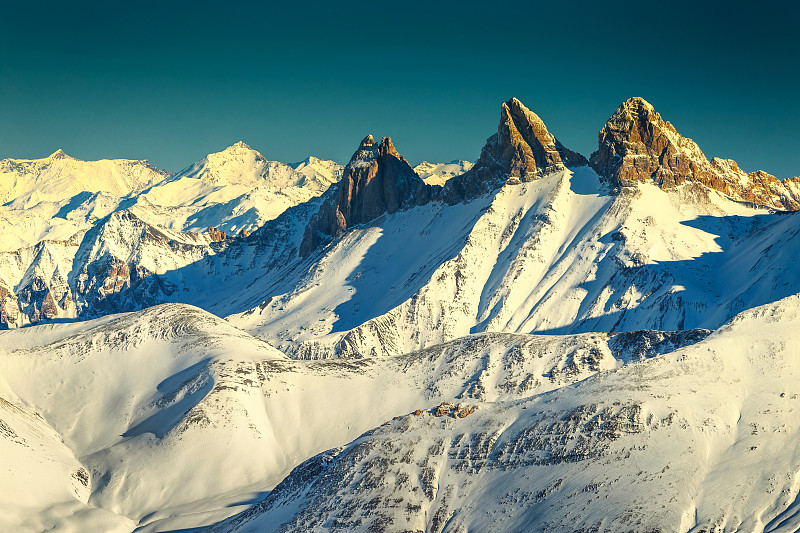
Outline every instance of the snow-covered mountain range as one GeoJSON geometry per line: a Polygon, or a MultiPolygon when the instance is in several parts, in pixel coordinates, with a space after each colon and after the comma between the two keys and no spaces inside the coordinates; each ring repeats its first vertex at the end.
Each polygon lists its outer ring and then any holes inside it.
{"type": "Polygon", "coordinates": [[[0,195],[3,204],[0,211],[5,226],[17,230],[6,234],[0,242],[0,251],[10,251],[33,246],[44,240],[67,240],[116,211],[130,210],[149,223],[183,231],[201,232],[212,226],[230,234],[253,231],[288,208],[318,196],[339,179],[342,169],[337,163],[312,157],[293,165],[270,161],[241,141],[220,152],[211,154],[176,174],[157,169],[146,161],[117,160],[83,161],[72,158],[60,150],[43,160],[20,160],[8,159],[0,161],[0,195]]]}
{"type": "Polygon", "coordinates": [[[797,399],[800,304],[800,178],[781,181],[763,172],[744,172],[731,160],[710,159],[640,97],[623,103],[600,131],[598,150],[588,159],[562,145],[539,117],[514,98],[502,104],[498,129],[474,162],[410,165],[388,138],[364,137],[347,166],[313,158],[291,165],[270,161],[241,142],[171,175],[140,161],[81,162],[59,152],[42,161],[0,161],[6,250],[0,253],[0,325],[10,330],[0,333],[0,447],[7,476],[0,526],[24,531],[171,531],[208,526],[212,531],[796,531],[800,526],[797,399]]]}
{"type": "Polygon", "coordinates": [[[415,172],[429,185],[443,185],[448,179],[462,174],[471,169],[473,165],[472,162],[461,160],[455,160],[448,163],[430,163],[425,161],[414,167],[415,172]]]}

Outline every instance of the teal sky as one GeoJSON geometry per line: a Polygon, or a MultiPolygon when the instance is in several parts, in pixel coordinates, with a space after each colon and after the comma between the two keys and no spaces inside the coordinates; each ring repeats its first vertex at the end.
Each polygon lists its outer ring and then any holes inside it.
{"type": "Polygon", "coordinates": [[[115,158],[148,159],[161,168],[176,171],[241,139],[270,159],[291,162],[313,155],[346,162],[364,135],[391,136],[398,150],[411,162],[476,159],[486,138],[496,130],[500,103],[514,95],[539,115],[563,144],[588,156],[596,147],[598,129],[625,98],[642,95],[683,134],[694,139],[708,156],[732,157],[746,170],[763,169],[782,178],[800,175],[800,40],[800,8],[791,2],[679,2],[470,2],[283,2],[279,5],[213,2],[182,3],[145,1],[117,4],[102,2],[6,2],[0,14],[0,157],[44,158],[59,148],[80,159],[115,158]]]}

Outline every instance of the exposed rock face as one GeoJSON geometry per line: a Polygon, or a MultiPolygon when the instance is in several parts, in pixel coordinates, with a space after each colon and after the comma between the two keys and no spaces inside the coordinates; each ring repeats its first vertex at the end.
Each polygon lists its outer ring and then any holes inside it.
{"type": "Polygon", "coordinates": [[[16,298],[11,293],[5,286],[0,285],[0,329],[8,329],[9,325],[16,325],[19,313],[19,310],[16,298]]]}
{"type": "Polygon", "coordinates": [[[176,291],[176,285],[168,279],[168,273],[205,259],[235,242],[217,229],[201,233],[176,231],[148,224],[128,210],[111,214],[91,230],[64,241],[42,241],[34,247],[0,253],[0,329],[13,328],[57,318],[71,318],[88,319],[112,313],[136,310],[167,301],[176,291]]]}
{"type": "Polygon", "coordinates": [[[462,404],[454,405],[448,402],[442,402],[440,405],[430,410],[431,414],[436,417],[451,416],[454,418],[463,418],[475,412],[479,407],[475,405],[462,404]]]}
{"type": "Polygon", "coordinates": [[[444,196],[449,202],[465,200],[491,190],[510,178],[525,181],[535,180],[549,173],[571,167],[586,165],[587,161],[583,156],[564,147],[547,129],[543,121],[514,97],[502,104],[500,122],[497,133],[490,137],[482,150],[480,157],[472,169],[461,176],[452,179],[445,184],[444,196]]]}
{"type": "Polygon", "coordinates": [[[331,197],[321,208],[318,214],[307,228],[299,253],[304,256],[327,239],[337,236],[353,225],[366,223],[385,213],[392,213],[417,202],[429,199],[429,189],[404,158],[398,154],[390,138],[384,137],[379,145],[372,136],[368,135],[362,142],[346,167],[335,196],[331,197]]]}
{"type": "Polygon", "coordinates": [[[209,235],[209,237],[212,242],[217,242],[225,240],[227,236],[225,233],[216,227],[210,225],[205,232],[209,235]]]}
{"type": "Polygon", "coordinates": [[[534,113],[529,110],[516,97],[501,105],[501,119],[497,134],[489,139],[478,163],[488,164],[490,159],[497,162],[508,171],[509,176],[522,178],[537,177],[552,171],[560,170],[567,166],[579,166],[587,164],[586,158],[565,148],[547,129],[543,121],[534,113]]]}
{"type": "Polygon", "coordinates": [[[105,256],[85,267],[75,285],[80,301],[79,315],[83,317],[101,316],[106,314],[148,307],[163,302],[175,289],[165,280],[141,265],[127,263],[112,256],[105,256]]]}
{"type": "Polygon", "coordinates": [[[651,182],[663,189],[669,189],[687,181],[696,182],[721,192],[735,199],[784,210],[800,210],[800,191],[796,184],[783,183],[773,176],[761,171],[747,173],[741,170],[734,161],[715,158],[709,161],[695,142],[680,135],[669,121],[665,122],[652,106],[642,98],[634,97],[624,102],[615,112],[599,132],[599,149],[591,157],[590,163],[597,173],[613,187],[629,186],[641,182],[651,182]]]}

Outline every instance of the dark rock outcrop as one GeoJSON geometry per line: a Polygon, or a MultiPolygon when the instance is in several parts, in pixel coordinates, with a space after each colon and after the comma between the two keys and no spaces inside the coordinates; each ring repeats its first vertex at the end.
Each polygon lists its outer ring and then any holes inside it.
{"type": "Polygon", "coordinates": [[[547,129],[543,121],[534,113],[529,110],[516,97],[501,105],[501,119],[497,134],[490,138],[477,164],[488,163],[487,158],[497,162],[507,171],[509,176],[523,179],[529,177],[537,178],[552,171],[560,170],[566,167],[586,165],[587,161],[583,156],[564,147],[547,129]]]}
{"type": "Polygon", "coordinates": [[[669,189],[686,182],[699,183],[736,199],[783,210],[800,210],[800,188],[793,187],[762,171],[747,173],[741,170],[734,161],[715,158],[709,161],[694,141],[679,134],[670,122],[664,121],[651,105],[642,98],[635,97],[627,100],[619,107],[599,132],[599,149],[591,156],[590,164],[601,177],[612,187],[630,186],[642,182],[651,182],[663,189],[669,189]]]}
{"type": "Polygon", "coordinates": [[[364,139],[346,167],[342,178],[338,185],[336,194],[325,203],[306,229],[300,250],[300,255],[305,256],[323,242],[339,235],[353,225],[367,223],[385,213],[394,213],[402,208],[427,201],[430,197],[430,189],[401,155],[395,149],[390,138],[384,137],[378,145],[370,134],[364,139]]]}

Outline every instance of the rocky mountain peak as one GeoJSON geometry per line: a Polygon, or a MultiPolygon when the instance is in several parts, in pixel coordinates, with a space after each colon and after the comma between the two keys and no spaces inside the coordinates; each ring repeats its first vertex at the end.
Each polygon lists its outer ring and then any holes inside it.
{"type": "Polygon", "coordinates": [[[372,136],[368,134],[362,141],[345,169],[336,191],[322,207],[306,229],[300,251],[301,255],[306,255],[321,243],[340,234],[353,225],[367,223],[385,213],[393,213],[404,207],[415,204],[418,195],[427,190],[425,184],[405,159],[398,153],[389,137],[384,137],[378,145],[372,136]]]}
{"type": "Polygon", "coordinates": [[[216,242],[224,240],[228,236],[218,228],[214,226],[209,226],[206,231],[209,237],[212,242],[216,242]]]}
{"type": "Polygon", "coordinates": [[[215,183],[237,183],[251,180],[251,174],[258,174],[260,170],[267,162],[266,158],[260,153],[241,141],[239,141],[221,151],[209,154],[202,160],[178,174],[199,174],[204,180],[215,183]]]}
{"type": "Polygon", "coordinates": [[[668,188],[681,183],[688,177],[702,172],[702,168],[711,165],[694,142],[681,136],[669,122],[665,122],[650,103],[638,96],[624,101],[608,120],[599,133],[599,150],[592,155],[591,164],[600,176],[615,186],[631,185],[637,182],[653,180],[659,186],[668,188]]]}
{"type": "Polygon", "coordinates": [[[510,178],[525,181],[538,179],[549,173],[571,167],[587,165],[587,160],[583,156],[564,147],[547,129],[541,118],[524,106],[518,98],[512,98],[501,105],[500,121],[497,132],[488,139],[475,165],[466,173],[448,181],[444,188],[444,196],[447,201],[460,201],[489,191],[497,187],[510,178]]]}
{"type": "Polygon", "coordinates": [[[616,111],[615,115],[621,113],[626,114],[636,114],[642,116],[658,115],[652,105],[642,97],[631,97],[621,104],[621,106],[616,111]]]}
{"type": "Polygon", "coordinates": [[[489,163],[488,158],[499,164],[508,176],[525,180],[538,178],[545,174],[571,166],[586,165],[586,160],[582,156],[565,148],[548,130],[541,118],[527,108],[516,98],[511,98],[508,102],[504,102],[501,107],[501,118],[497,134],[488,141],[476,166],[489,163]]]}
{"type": "Polygon", "coordinates": [[[372,135],[367,135],[361,142],[351,158],[348,166],[351,167],[361,166],[370,164],[374,161],[378,154],[378,147],[372,135]]]}
{"type": "Polygon", "coordinates": [[[378,150],[379,155],[391,155],[397,158],[401,158],[401,157],[396,150],[392,142],[390,137],[383,137],[378,150]]]}
{"type": "Polygon", "coordinates": [[[232,161],[242,162],[240,163],[250,164],[254,161],[267,161],[262,154],[242,141],[239,141],[220,151],[208,154],[205,159],[211,165],[216,166],[228,164],[232,161]]]}
{"type": "Polygon", "coordinates": [[[652,183],[663,189],[669,189],[688,181],[699,183],[736,199],[780,209],[793,210],[800,208],[800,198],[776,178],[761,171],[746,173],[732,160],[713,158],[710,162],[695,142],[681,135],[670,122],[664,120],[651,104],[639,96],[624,101],[600,130],[598,138],[599,150],[592,154],[590,164],[603,180],[613,187],[631,186],[641,182],[652,183]]]}

